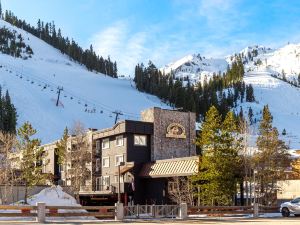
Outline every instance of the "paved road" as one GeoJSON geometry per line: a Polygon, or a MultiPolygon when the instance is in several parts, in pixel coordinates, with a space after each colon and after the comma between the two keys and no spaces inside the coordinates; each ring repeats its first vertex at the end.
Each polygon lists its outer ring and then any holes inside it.
{"type": "MultiPolygon", "coordinates": [[[[179,220],[146,220],[126,221],[122,222],[108,221],[101,221],[97,222],[93,221],[87,222],[78,221],[68,222],[49,222],[46,224],[55,224],[78,225],[101,225],[106,224],[117,225],[126,224],[149,225],[161,224],[168,225],[174,224],[187,225],[195,224],[206,225],[262,225],[300,225],[300,218],[291,217],[285,218],[277,217],[279,218],[269,218],[249,219],[233,218],[211,219],[213,218],[208,219],[204,218],[198,219],[191,219],[183,221],[179,220]]],[[[28,225],[33,224],[37,225],[39,223],[29,222],[0,221],[0,225],[4,224],[11,225],[18,225],[23,224],[28,225]]]]}

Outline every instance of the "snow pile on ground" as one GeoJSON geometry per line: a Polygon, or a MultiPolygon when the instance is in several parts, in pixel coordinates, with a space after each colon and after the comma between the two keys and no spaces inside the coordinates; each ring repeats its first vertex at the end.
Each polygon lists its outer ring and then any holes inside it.
{"type": "MultiPolygon", "coordinates": [[[[76,202],[75,198],[68,194],[64,192],[61,186],[53,186],[44,189],[37,194],[27,198],[28,205],[36,206],[38,202],[46,203],[46,206],[65,206],[80,207],[81,205],[76,202]]],[[[85,216],[81,217],[69,217],[65,218],[61,217],[47,217],[47,220],[55,221],[68,220],[83,220],[87,221],[92,220],[96,220],[96,217],[90,217],[85,216]]],[[[0,221],[3,220],[8,221],[6,220],[13,221],[34,221],[36,217],[0,217],[0,221]]],[[[74,212],[79,213],[83,213],[87,211],[83,209],[58,209],[58,213],[70,213],[74,212]]],[[[0,210],[0,213],[20,213],[20,210],[0,210]]],[[[22,200],[11,205],[24,205],[24,201],[22,200]]]]}
{"type": "Polygon", "coordinates": [[[0,53],[0,84],[4,90],[8,89],[18,112],[18,126],[22,125],[25,121],[30,121],[35,129],[38,131],[37,137],[41,138],[43,144],[51,142],[60,138],[66,125],[70,128],[75,121],[81,121],[88,128],[95,128],[99,129],[106,128],[113,126],[115,121],[115,115],[113,112],[120,111],[123,115],[118,116],[120,120],[128,119],[137,120],[140,118],[140,112],[146,108],[155,107],[169,108],[156,97],[139,92],[135,89],[134,82],[130,79],[115,79],[99,73],[90,72],[84,67],[75,62],[70,60],[68,56],[64,55],[58,50],[49,45],[43,41],[23,30],[19,29],[0,19],[0,28],[5,27],[11,30],[16,30],[17,34],[21,34],[24,39],[25,44],[30,46],[34,53],[31,58],[25,60],[0,53]],[[61,91],[59,106],[56,106],[57,93],[58,87],[63,87],[63,91],[61,91]]]}
{"type": "Polygon", "coordinates": [[[36,205],[36,203],[41,202],[43,202],[47,204],[45,205],[52,206],[76,206],[80,207],[81,205],[77,203],[75,198],[63,191],[62,187],[60,186],[54,186],[43,189],[40,193],[39,193],[28,198],[28,204],[31,205],[36,205]]]}

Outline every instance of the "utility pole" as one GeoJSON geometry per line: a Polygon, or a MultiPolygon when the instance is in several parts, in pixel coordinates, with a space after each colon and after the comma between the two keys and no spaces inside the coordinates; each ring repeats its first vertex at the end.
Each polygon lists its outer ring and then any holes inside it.
{"type": "Polygon", "coordinates": [[[120,111],[113,111],[115,112],[111,112],[116,115],[115,118],[115,124],[116,124],[120,115],[122,115],[124,114],[120,111]]]}
{"type": "Polygon", "coordinates": [[[56,89],[58,89],[57,93],[58,93],[56,104],[57,107],[59,103],[60,94],[62,90],[63,92],[63,87],[59,87],[56,89]]]}

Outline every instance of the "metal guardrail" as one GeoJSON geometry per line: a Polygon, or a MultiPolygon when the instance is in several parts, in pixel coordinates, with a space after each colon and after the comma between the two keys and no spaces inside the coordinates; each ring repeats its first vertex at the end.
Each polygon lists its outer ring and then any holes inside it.
{"type": "Polygon", "coordinates": [[[179,212],[179,206],[177,205],[135,205],[133,206],[124,206],[124,217],[127,218],[160,218],[169,217],[173,218],[178,216],[179,212]]]}

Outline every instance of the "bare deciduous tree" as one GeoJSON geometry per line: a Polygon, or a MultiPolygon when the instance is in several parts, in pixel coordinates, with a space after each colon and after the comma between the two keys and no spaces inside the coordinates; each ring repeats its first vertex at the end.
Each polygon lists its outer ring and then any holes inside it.
{"type": "Polygon", "coordinates": [[[17,143],[15,134],[8,133],[4,132],[0,132],[0,183],[4,185],[4,188],[2,194],[1,192],[2,204],[6,204],[8,201],[8,196],[12,195],[12,189],[15,182],[14,167],[13,162],[16,160],[13,158],[13,154],[15,150],[16,146],[17,143]]]}
{"type": "Polygon", "coordinates": [[[81,122],[75,122],[70,132],[72,136],[70,138],[71,146],[68,150],[66,155],[68,167],[68,175],[67,179],[71,181],[71,185],[72,185],[75,197],[79,202],[79,192],[81,187],[86,185],[86,181],[90,178],[90,170],[87,165],[91,163],[91,159],[90,144],[87,135],[86,130],[81,122]]]}
{"type": "Polygon", "coordinates": [[[187,203],[189,205],[193,206],[194,204],[194,191],[195,191],[192,185],[191,180],[187,177],[173,177],[168,180],[168,195],[170,199],[171,200],[177,204],[183,203],[187,203]]]}

